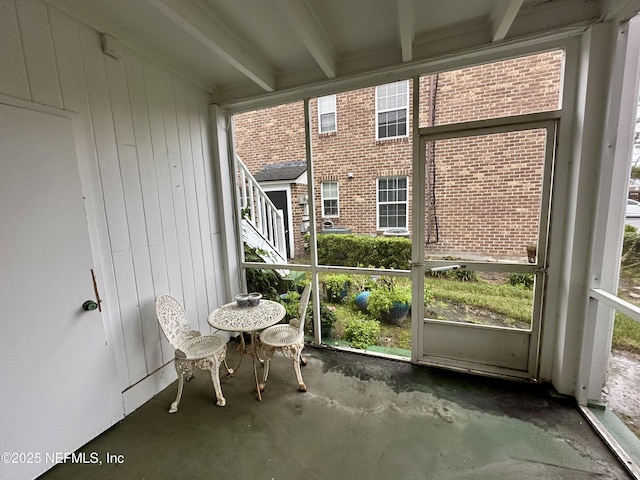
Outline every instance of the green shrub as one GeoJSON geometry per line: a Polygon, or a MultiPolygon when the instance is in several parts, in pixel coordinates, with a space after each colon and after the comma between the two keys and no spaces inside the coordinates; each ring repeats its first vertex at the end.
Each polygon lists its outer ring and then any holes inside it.
{"type": "MultiPolygon", "coordinates": [[[[276,270],[271,269],[251,268],[246,268],[246,279],[247,287],[249,292],[260,292],[267,298],[278,299],[278,290],[281,285],[283,280],[276,270]]],[[[244,246],[245,254],[245,261],[250,262],[265,262],[260,255],[260,251],[245,244],[244,246]]]]}
{"type": "Polygon", "coordinates": [[[293,318],[297,318],[299,312],[301,295],[297,291],[293,290],[294,291],[287,291],[283,298],[278,296],[278,301],[284,306],[286,313],[284,321],[287,322],[293,318]]]}
{"type": "Polygon", "coordinates": [[[384,314],[390,310],[393,307],[394,303],[411,303],[411,288],[408,286],[395,286],[391,289],[381,286],[373,289],[367,303],[367,311],[375,318],[383,318],[384,314]]]}
{"type": "Polygon", "coordinates": [[[432,304],[434,299],[434,293],[432,288],[426,285],[425,284],[424,291],[424,305],[426,306],[432,304]]]}
{"type": "Polygon", "coordinates": [[[399,269],[409,269],[411,257],[411,240],[401,237],[372,237],[364,235],[346,234],[322,234],[317,236],[318,252],[318,260],[320,264],[329,265],[352,266],[368,266],[380,268],[399,269]]]}
{"type": "Polygon", "coordinates": [[[478,274],[474,271],[462,269],[458,269],[454,270],[450,270],[450,277],[458,281],[465,282],[474,282],[478,281],[478,274]]]}
{"type": "Polygon", "coordinates": [[[533,288],[534,284],[534,280],[535,278],[534,274],[528,273],[510,273],[508,279],[508,283],[513,286],[522,286],[529,289],[533,288]]]}
{"type": "Polygon", "coordinates": [[[331,335],[331,332],[337,320],[337,316],[336,314],[335,307],[331,306],[328,306],[321,302],[320,307],[321,333],[323,337],[327,337],[331,335]]]}
{"type": "Polygon", "coordinates": [[[341,300],[344,295],[343,294],[348,288],[351,282],[351,277],[346,274],[331,274],[326,276],[321,280],[325,285],[327,293],[327,297],[330,302],[337,302],[341,300]]]}
{"type": "Polygon", "coordinates": [[[357,317],[350,321],[345,329],[345,340],[349,341],[354,348],[366,349],[368,346],[376,344],[379,338],[381,329],[379,321],[365,319],[361,314],[357,317]]]}

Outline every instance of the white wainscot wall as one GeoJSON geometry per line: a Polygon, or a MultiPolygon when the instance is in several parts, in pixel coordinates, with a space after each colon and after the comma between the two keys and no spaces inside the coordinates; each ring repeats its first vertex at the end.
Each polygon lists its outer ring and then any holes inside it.
{"type": "Polygon", "coordinates": [[[123,47],[119,60],[102,53],[100,33],[49,4],[36,0],[0,0],[0,94],[79,113],[83,122],[86,158],[81,158],[80,171],[85,170],[84,188],[92,198],[98,233],[95,240],[96,266],[105,308],[105,329],[114,343],[126,413],[132,411],[176,378],[171,365],[173,350],[160,331],[155,314],[155,296],[168,292],[185,304],[192,327],[208,333],[207,314],[225,299],[220,270],[220,231],[214,203],[215,193],[211,164],[210,125],[208,113],[209,94],[130,49],[123,47]]]}

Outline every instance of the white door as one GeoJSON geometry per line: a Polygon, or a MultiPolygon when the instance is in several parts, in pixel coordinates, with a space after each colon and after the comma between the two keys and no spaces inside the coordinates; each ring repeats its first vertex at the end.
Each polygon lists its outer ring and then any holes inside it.
{"type": "Polygon", "coordinates": [[[95,299],[91,275],[92,257],[71,120],[63,116],[0,104],[0,382],[2,389],[0,412],[0,451],[7,452],[0,463],[0,478],[34,478],[61,460],[54,455],[60,452],[72,452],[111,426],[123,416],[121,394],[118,388],[113,349],[106,336],[101,312],[82,310],[83,301],[95,299]]]}

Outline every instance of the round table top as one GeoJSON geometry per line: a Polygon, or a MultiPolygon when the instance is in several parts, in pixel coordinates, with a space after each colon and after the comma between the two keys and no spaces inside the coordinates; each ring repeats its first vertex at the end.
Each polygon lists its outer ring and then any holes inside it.
{"type": "Polygon", "coordinates": [[[229,331],[241,331],[245,332],[258,330],[266,328],[278,322],[284,318],[286,313],[284,306],[277,302],[262,299],[256,307],[240,307],[234,302],[226,304],[218,308],[209,314],[207,321],[211,326],[220,330],[229,331]]]}

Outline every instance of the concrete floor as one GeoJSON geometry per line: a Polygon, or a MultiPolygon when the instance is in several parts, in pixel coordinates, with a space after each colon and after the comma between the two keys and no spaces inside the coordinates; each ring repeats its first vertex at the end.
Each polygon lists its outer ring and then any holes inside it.
{"type": "Polygon", "coordinates": [[[573,405],[551,398],[542,387],[473,376],[342,352],[309,348],[304,351],[310,362],[302,371],[309,392],[299,394],[290,361],[277,355],[272,362],[272,369],[262,403],[257,401],[253,388],[251,362],[245,361],[235,376],[222,384],[228,406],[216,408],[210,379],[206,372],[198,371],[195,379],[186,384],[180,410],[174,414],[166,413],[177,392],[175,382],[123,421],[82,448],[89,455],[95,451],[103,465],[60,464],[39,478],[44,480],[67,479],[263,479],[267,480],[362,479],[628,479],[627,473],[573,405]],[[122,456],[123,464],[105,464],[107,454],[122,456]]]}

